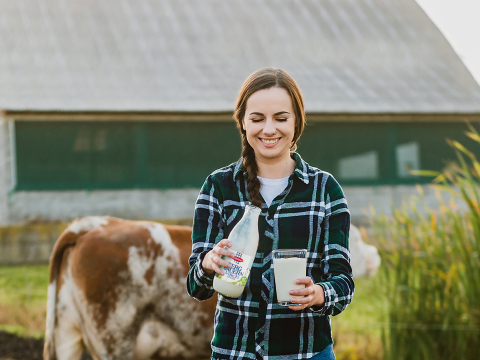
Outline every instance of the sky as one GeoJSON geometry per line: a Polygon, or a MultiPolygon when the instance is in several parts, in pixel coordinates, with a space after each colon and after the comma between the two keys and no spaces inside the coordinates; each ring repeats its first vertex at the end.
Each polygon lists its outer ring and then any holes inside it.
{"type": "Polygon", "coordinates": [[[476,80],[480,85],[480,0],[416,0],[430,18],[433,21],[462,60],[465,65],[476,80]]]}

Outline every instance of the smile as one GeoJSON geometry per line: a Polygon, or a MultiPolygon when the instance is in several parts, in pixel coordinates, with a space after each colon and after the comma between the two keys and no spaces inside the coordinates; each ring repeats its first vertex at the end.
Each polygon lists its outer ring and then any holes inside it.
{"type": "Polygon", "coordinates": [[[261,141],[266,144],[272,145],[278,143],[278,142],[280,139],[281,138],[270,139],[266,139],[260,138],[261,141]]]}

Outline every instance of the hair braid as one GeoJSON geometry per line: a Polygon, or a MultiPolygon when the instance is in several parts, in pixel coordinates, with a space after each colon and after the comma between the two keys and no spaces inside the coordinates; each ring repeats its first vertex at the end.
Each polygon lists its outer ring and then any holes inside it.
{"type": "Polygon", "coordinates": [[[251,204],[261,208],[262,203],[262,199],[260,195],[260,188],[261,184],[257,176],[258,170],[257,162],[256,162],[254,150],[247,141],[246,137],[242,136],[243,147],[242,151],[243,163],[245,169],[247,173],[247,191],[251,200],[251,204]]]}

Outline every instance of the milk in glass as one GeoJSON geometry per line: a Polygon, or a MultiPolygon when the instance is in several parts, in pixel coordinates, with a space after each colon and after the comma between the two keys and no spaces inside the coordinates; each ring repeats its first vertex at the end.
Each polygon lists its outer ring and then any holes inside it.
{"type": "Polygon", "coordinates": [[[306,276],[306,250],[301,250],[291,249],[289,250],[274,250],[272,255],[273,259],[274,274],[277,297],[277,300],[280,305],[286,306],[293,305],[290,301],[293,296],[289,294],[290,290],[305,288],[305,284],[297,284],[294,282],[298,279],[306,276]]]}

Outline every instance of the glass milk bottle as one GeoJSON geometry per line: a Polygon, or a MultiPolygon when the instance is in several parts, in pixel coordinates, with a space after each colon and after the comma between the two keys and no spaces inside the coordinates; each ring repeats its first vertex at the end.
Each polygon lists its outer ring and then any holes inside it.
{"type": "Polygon", "coordinates": [[[241,219],[232,230],[228,238],[232,245],[228,250],[235,253],[235,257],[233,258],[222,256],[222,259],[230,263],[233,267],[227,268],[220,267],[225,273],[223,276],[216,273],[213,282],[213,288],[220,294],[230,297],[239,297],[242,293],[245,287],[257,250],[259,240],[258,225],[258,221],[261,209],[252,205],[245,206],[245,213],[241,219]]]}

